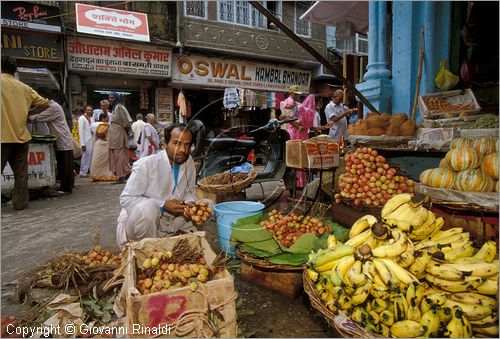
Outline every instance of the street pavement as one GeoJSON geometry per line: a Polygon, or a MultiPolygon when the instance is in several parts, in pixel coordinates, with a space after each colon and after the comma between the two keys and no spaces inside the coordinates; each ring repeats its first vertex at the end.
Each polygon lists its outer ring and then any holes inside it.
{"type": "MultiPolygon", "coordinates": [[[[86,178],[77,178],[73,194],[60,196],[45,196],[29,202],[29,207],[23,211],[15,211],[10,204],[2,203],[1,218],[1,274],[2,302],[1,309],[3,315],[20,315],[26,308],[16,303],[14,298],[17,279],[24,273],[44,263],[51,258],[66,251],[73,252],[86,251],[93,247],[97,239],[101,246],[114,252],[119,250],[116,244],[116,220],[120,211],[119,196],[125,185],[117,185],[106,182],[93,182],[86,178]]],[[[317,337],[332,336],[324,322],[315,317],[305,295],[293,300],[254,285],[241,281],[241,276],[237,270],[235,276],[236,287],[243,301],[240,311],[239,323],[242,336],[273,337],[317,337]]],[[[264,183],[264,197],[259,186],[255,184],[247,190],[247,200],[264,200],[266,206],[274,202],[272,207],[282,210],[286,208],[288,203],[286,197],[282,195],[283,187],[279,182],[264,183]]],[[[217,238],[217,224],[212,220],[205,226],[207,240],[216,252],[221,251],[217,238]]]]}

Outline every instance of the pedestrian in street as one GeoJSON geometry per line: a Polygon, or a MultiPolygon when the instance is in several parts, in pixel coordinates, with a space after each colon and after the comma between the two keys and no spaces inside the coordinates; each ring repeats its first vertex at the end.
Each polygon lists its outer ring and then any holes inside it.
{"type": "Polygon", "coordinates": [[[93,112],[92,106],[88,105],[84,108],[84,113],[79,117],[78,122],[79,140],[82,152],[81,162],[80,169],[80,177],[88,177],[91,163],[92,155],[92,149],[93,145],[92,141],[91,124],[91,119],[93,112]]]}
{"type": "Polygon", "coordinates": [[[156,116],[151,113],[146,116],[147,122],[142,131],[140,143],[142,151],[141,150],[140,158],[154,154],[156,154],[160,149],[160,139],[155,127],[156,123],[156,116]]]}
{"type": "Polygon", "coordinates": [[[98,119],[98,121],[95,125],[94,141],[90,174],[91,181],[116,181],[118,178],[109,170],[109,150],[108,141],[109,119],[109,114],[103,112],[98,119]]]}
{"type": "Polygon", "coordinates": [[[48,100],[39,95],[35,90],[15,78],[14,76],[17,70],[17,64],[14,58],[7,56],[2,56],[1,61],[1,95],[2,99],[1,106],[1,167],[2,173],[8,161],[13,172],[15,181],[12,196],[12,203],[15,210],[24,210],[28,205],[29,200],[28,179],[28,163],[29,143],[31,136],[26,126],[30,107],[33,106],[39,107],[48,105],[48,100]]]}
{"type": "Polygon", "coordinates": [[[71,193],[74,186],[73,163],[73,144],[72,135],[66,120],[66,117],[62,107],[54,99],[58,94],[54,91],[48,88],[40,88],[38,93],[49,99],[48,107],[40,113],[35,115],[31,115],[30,118],[35,125],[38,122],[43,122],[47,123],[50,133],[57,136],[55,147],[55,152],[57,164],[57,170],[58,176],[61,181],[60,186],[60,191],[66,193],[71,193]]]}
{"type": "Polygon", "coordinates": [[[146,123],[142,114],[138,113],[137,115],[136,113],[136,121],[133,122],[131,126],[133,133],[134,142],[136,143],[137,147],[135,153],[137,157],[140,157],[141,152],[142,148],[140,142],[140,136],[143,129],[146,124],[146,123]]]}
{"type": "Polygon", "coordinates": [[[145,238],[153,238],[165,236],[171,236],[179,232],[188,232],[198,230],[189,220],[186,209],[193,206],[195,200],[196,172],[194,162],[190,155],[193,138],[191,131],[183,124],[174,123],[169,125],[165,130],[165,139],[166,149],[156,154],[142,158],[134,163],[132,173],[120,197],[121,211],[117,221],[117,244],[121,248],[129,241],[138,241],[145,238]]]}
{"type": "Polygon", "coordinates": [[[347,127],[347,118],[351,116],[357,110],[353,109],[349,109],[346,105],[342,104],[342,100],[344,94],[342,90],[336,90],[331,96],[331,102],[327,105],[325,109],[325,113],[327,121],[330,125],[330,129],[329,134],[335,142],[339,142],[343,138],[346,142],[348,138],[347,127]]]}
{"type": "Polygon", "coordinates": [[[279,117],[280,120],[287,118],[291,119],[298,118],[298,114],[297,114],[299,102],[298,104],[297,100],[298,96],[304,94],[300,91],[298,86],[290,86],[288,90],[289,96],[283,101],[280,104],[281,115],[279,117]]]}
{"type": "Polygon", "coordinates": [[[109,112],[109,101],[107,100],[101,100],[100,103],[100,108],[96,109],[93,110],[92,119],[92,123],[98,122],[99,120],[100,115],[105,112],[106,113],[108,114],[109,112]]]}
{"type": "Polygon", "coordinates": [[[323,107],[324,104],[322,96],[316,95],[315,99],[316,103],[316,110],[312,128],[310,132],[311,132],[312,136],[315,136],[320,135],[323,130],[326,130],[330,128],[329,124],[321,125],[321,117],[320,112],[323,107]]]}
{"type": "Polygon", "coordinates": [[[131,124],[132,120],[126,107],[121,102],[120,96],[115,92],[111,92],[108,97],[112,110],[111,124],[110,125],[108,134],[109,154],[109,159],[110,169],[119,179],[113,183],[120,184],[126,182],[126,178],[131,172],[131,166],[129,162],[128,147],[128,135],[131,128],[131,124]]]}

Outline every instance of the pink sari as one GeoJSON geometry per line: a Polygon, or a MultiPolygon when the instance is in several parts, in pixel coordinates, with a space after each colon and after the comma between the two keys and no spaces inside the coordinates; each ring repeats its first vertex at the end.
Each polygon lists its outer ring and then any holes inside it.
{"type": "MultiPolygon", "coordinates": [[[[290,136],[290,140],[300,140],[302,141],[308,139],[308,134],[309,130],[313,125],[314,118],[316,110],[315,95],[311,94],[306,97],[303,103],[299,104],[298,111],[299,119],[296,121],[300,124],[301,128],[297,128],[291,124],[288,125],[288,131],[290,136]]],[[[306,172],[301,170],[296,170],[296,187],[303,188],[306,184],[306,172]]]]}

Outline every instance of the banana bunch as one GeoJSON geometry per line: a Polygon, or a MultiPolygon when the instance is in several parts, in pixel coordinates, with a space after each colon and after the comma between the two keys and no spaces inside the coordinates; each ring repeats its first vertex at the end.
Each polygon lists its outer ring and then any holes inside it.
{"type": "Polygon", "coordinates": [[[364,216],[356,221],[351,228],[349,240],[342,244],[332,239],[328,243],[328,247],[310,255],[307,271],[309,278],[314,281],[319,297],[331,311],[344,313],[361,326],[385,337],[498,337],[498,290],[499,264],[495,242],[489,240],[480,249],[476,249],[469,233],[458,227],[442,230],[444,219],[435,215],[424,207],[425,198],[412,196],[406,193],[397,195],[390,199],[382,209],[381,222],[371,215],[364,216]]]}

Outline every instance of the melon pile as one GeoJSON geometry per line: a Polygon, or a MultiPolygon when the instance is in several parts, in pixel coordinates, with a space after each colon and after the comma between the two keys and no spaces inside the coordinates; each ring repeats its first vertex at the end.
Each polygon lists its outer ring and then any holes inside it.
{"type": "Polygon", "coordinates": [[[454,139],[450,146],[450,150],[440,162],[439,168],[429,169],[422,172],[419,179],[422,183],[431,187],[457,190],[462,191],[485,192],[498,192],[499,167],[498,163],[499,159],[499,143],[498,138],[489,137],[476,139],[460,138],[454,139]]]}

